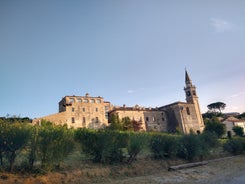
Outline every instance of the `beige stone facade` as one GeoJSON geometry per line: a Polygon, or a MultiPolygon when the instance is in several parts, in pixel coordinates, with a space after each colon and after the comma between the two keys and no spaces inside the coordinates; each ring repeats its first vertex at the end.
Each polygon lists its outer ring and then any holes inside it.
{"type": "Polygon", "coordinates": [[[166,126],[167,118],[165,112],[154,109],[141,107],[137,105],[134,107],[124,107],[126,106],[120,107],[114,107],[114,108],[111,112],[110,110],[110,115],[113,114],[115,114],[121,119],[125,117],[129,117],[132,120],[138,121],[142,123],[142,129],[145,131],[164,131],[166,130],[166,126]]]}
{"type": "Polygon", "coordinates": [[[66,124],[70,127],[78,128],[82,128],[83,127],[96,129],[101,128],[108,126],[108,113],[111,109],[112,107],[110,103],[111,102],[107,102],[101,97],[90,97],[88,93],[84,96],[65,96],[59,103],[59,113],[54,114],[36,119],[34,119],[34,123],[40,122],[42,118],[43,119],[53,122],[57,124],[66,124]]]}
{"type": "Polygon", "coordinates": [[[147,108],[141,107],[137,105],[133,107],[128,107],[124,106],[120,107],[112,106],[110,102],[106,102],[102,97],[90,97],[88,93],[84,96],[65,96],[59,103],[59,113],[39,118],[32,121],[37,124],[41,119],[45,119],[53,122],[57,124],[66,124],[70,127],[78,128],[79,127],[84,127],[96,129],[101,128],[108,126],[108,116],[115,114],[121,119],[125,117],[129,117],[132,120],[138,121],[142,122],[142,126],[143,130],[148,131],[153,131],[174,132],[179,131],[185,133],[190,133],[190,131],[197,133],[202,132],[204,128],[204,125],[199,105],[198,97],[196,92],[196,88],[193,84],[187,72],[185,74],[185,85],[186,102],[177,102],[157,108],[147,108]]]}

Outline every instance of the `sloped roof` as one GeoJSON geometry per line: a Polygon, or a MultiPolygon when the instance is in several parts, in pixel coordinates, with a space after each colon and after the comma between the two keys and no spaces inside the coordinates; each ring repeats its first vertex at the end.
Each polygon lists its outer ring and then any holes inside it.
{"type": "Polygon", "coordinates": [[[243,121],[232,116],[231,116],[229,117],[222,122],[227,121],[234,122],[238,122],[243,121]]]}

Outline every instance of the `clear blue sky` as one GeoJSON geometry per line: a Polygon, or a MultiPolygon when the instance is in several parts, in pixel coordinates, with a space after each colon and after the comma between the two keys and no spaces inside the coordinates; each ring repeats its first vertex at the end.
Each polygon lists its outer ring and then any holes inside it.
{"type": "Polygon", "coordinates": [[[0,0],[0,100],[0,116],[13,115],[27,116],[33,118],[58,112],[58,102],[66,95],[83,95],[88,92],[92,96],[101,96],[115,105],[125,105],[132,106],[136,104],[148,107],[162,106],[177,101],[185,101],[184,88],[184,72],[185,66],[197,88],[202,112],[207,112],[206,106],[212,102],[221,101],[227,104],[226,112],[245,112],[245,19],[245,0],[205,0],[201,1],[191,0],[77,0],[70,1],[56,0],[0,0]]]}

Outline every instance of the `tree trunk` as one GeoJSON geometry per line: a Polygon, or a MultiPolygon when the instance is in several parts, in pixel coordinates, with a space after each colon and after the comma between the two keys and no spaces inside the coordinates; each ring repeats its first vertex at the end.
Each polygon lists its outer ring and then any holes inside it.
{"type": "Polygon", "coordinates": [[[15,151],[13,151],[11,152],[10,161],[10,170],[9,168],[10,172],[12,172],[14,168],[14,164],[16,156],[16,155],[15,151]]]}
{"type": "Polygon", "coordinates": [[[2,151],[0,151],[0,165],[3,166],[3,160],[2,155],[2,151]]]}
{"type": "Polygon", "coordinates": [[[170,166],[168,169],[168,171],[173,171],[187,168],[200,166],[208,164],[208,162],[207,161],[203,161],[201,162],[189,163],[176,166],[170,166]]]}

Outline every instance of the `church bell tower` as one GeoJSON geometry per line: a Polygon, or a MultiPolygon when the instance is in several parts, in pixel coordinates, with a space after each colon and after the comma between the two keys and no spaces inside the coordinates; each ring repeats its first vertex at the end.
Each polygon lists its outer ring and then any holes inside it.
{"type": "Polygon", "coordinates": [[[192,83],[191,79],[186,69],[185,72],[185,85],[186,85],[184,89],[186,97],[186,102],[189,104],[193,104],[194,106],[196,116],[200,129],[199,127],[200,132],[202,132],[204,128],[204,124],[202,116],[200,109],[198,97],[196,92],[196,88],[192,83]]]}
{"type": "Polygon", "coordinates": [[[197,100],[198,102],[198,98],[196,94],[196,87],[193,85],[189,75],[186,69],[185,72],[185,81],[186,87],[184,88],[186,95],[186,99],[187,103],[195,103],[193,102],[197,100]]]}

